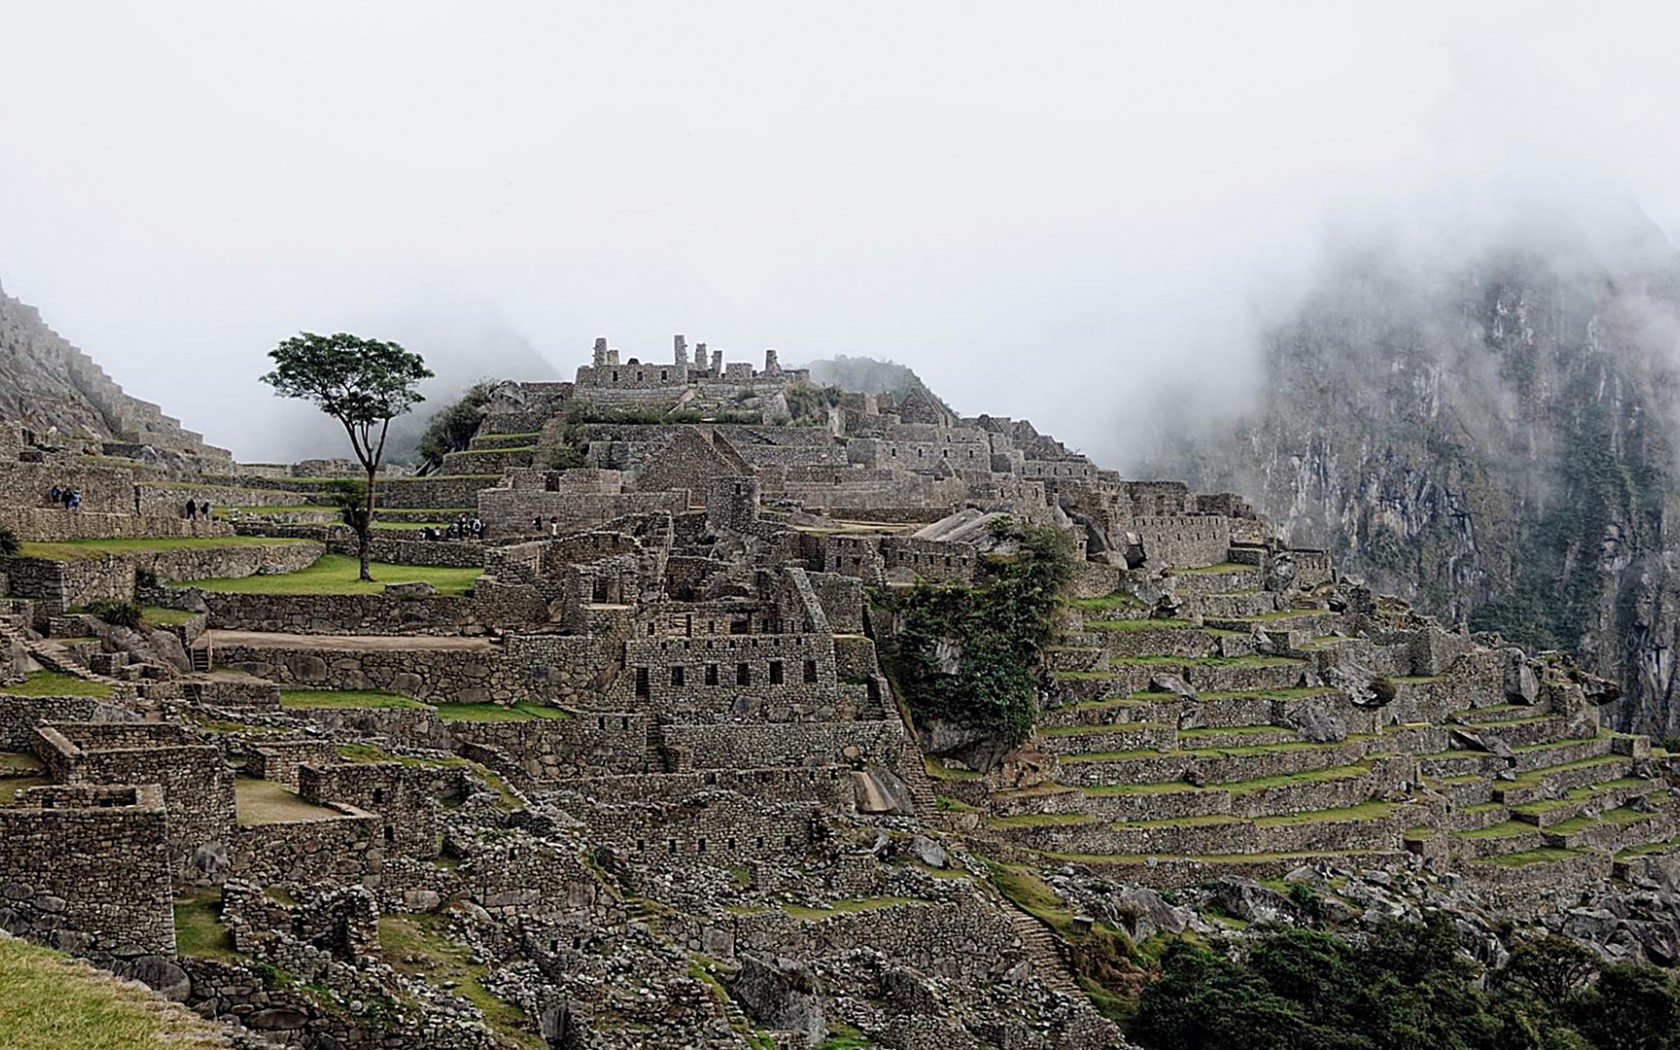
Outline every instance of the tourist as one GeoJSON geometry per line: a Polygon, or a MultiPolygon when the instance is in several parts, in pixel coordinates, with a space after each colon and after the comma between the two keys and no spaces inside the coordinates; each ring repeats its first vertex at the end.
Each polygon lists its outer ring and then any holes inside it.
{"type": "Polygon", "coordinates": [[[199,512],[201,516],[207,519],[211,517],[211,504],[206,500],[201,503],[199,512]]]}
{"type": "Polygon", "coordinates": [[[61,490],[59,486],[55,484],[49,491],[49,499],[52,504],[56,505],[61,502],[61,490]]]}
{"type": "Polygon", "coordinates": [[[190,520],[196,518],[196,504],[194,500],[189,498],[186,502],[186,515],[190,520]]]}
{"type": "Polygon", "coordinates": [[[78,489],[72,489],[66,503],[67,509],[74,511],[79,509],[83,497],[78,489]]]}
{"type": "Polygon", "coordinates": [[[552,537],[558,537],[559,529],[559,521],[557,516],[551,516],[549,523],[550,532],[552,537]]]}
{"type": "Polygon", "coordinates": [[[540,533],[544,525],[540,514],[533,517],[532,522],[532,531],[540,533]]]}

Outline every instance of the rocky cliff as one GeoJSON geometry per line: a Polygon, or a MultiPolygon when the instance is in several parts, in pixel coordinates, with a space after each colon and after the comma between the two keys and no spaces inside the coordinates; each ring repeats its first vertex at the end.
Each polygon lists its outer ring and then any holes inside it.
{"type": "Polygon", "coordinates": [[[156,405],[129,396],[87,355],[45,324],[37,310],[0,291],[0,418],[21,423],[44,440],[87,445],[107,443],[147,448],[160,452],[226,457],[226,453],[203,444],[202,436],[182,428],[178,421],[164,415],[156,405]]]}
{"type": "Polygon", "coordinates": [[[1149,469],[1203,487],[1241,491],[1284,528],[1293,543],[1327,546],[1347,569],[1428,609],[1531,646],[1572,650],[1597,672],[1621,682],[1625,693],[1614,718],[1621,726],[1664,736],[1680,734],[1674,652],[1680,632],[1680,572],[1665,534],[1680,488],[1675,466],[1680,258],[1650,225],[1629,224],[1607,238],[1601,230],[1508,239],[1449,265],[1415,266],[1379,250],[1343,257],[1289,320],[1267,334],[1257,400],[1243,417],[1158,451],[1149,469]]]}

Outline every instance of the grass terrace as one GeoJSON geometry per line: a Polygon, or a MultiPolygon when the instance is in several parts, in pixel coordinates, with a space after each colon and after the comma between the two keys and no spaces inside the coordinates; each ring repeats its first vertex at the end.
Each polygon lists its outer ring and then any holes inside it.
{"type": "Polygon", "coordinates": [[[104,683],[79,678],[72,675],[49,671],[38,671],[29,674],[24,681],[0,688],[0,695],[32,697],[76,696],[106,698],[112,695],[112,687],[104,683]]]}
{"type": "Polygon", "coordinates": [[[280,691],[280,700],[282,707],[297,708],[424,708],[428,706],[407,696],[379,690],[354,690],[300,689],[280,691]]]}
{"type": "Polygon", "coordinates": [[[1171,618],[1149,619],[1137,619],[1107,620],[1086,621],[1085,627],[1090,630],[1113,632],[1143,631],[1152,630],[1192,630],[1198,626],[1187,620],[1171,618]]]}
{"type": "Polygon", "coordinates": [[[432,584],[441,595],[461,595],[469,593],[482,570],[478,568],[456,568],[394,565],[382,563],[370,563],[370,570],[375,582],[360,581],[357,558],[327,553],[306,569],[291,573],[175,582],[175,586],[195,587],[208,591],[229,593],[357,595],[382,593],[387,584],[422,582],[432,584]]]}
{"type": "Polygon", "coordinates": [[[792,917],[806,921],[817,921],[841,914],[869,912],[901,905],[924,905],[929,902],[907,897],[879,897],[863,899],[841,900],[825,908],[815,908],[788,903],[783,905],[784,911],[792,917]]]}
{"type": "Polygon", "coordinates": [[[143,623],[152,626],[182,626],[190,622],[197,614],[188,611],[152,606],[142,606],[142,613],[143,623]]]}
{"type": "Polygon", "coordinates": [[[280,545],[313,543],[313,540],[242,536],[226,537],[122,538],[93,539],[49,542],[25,542],[21,545],[20,556],[60,560],[90,559],[112,554],[165,551],[183,549],[220,549],[246,547],[268,547],[280,545]]]}
{"type": "Polygon", "coordinates": [[[1229,562],[1225,562],[1214,565],[1172,570],[1179,575],[1201,576],[1214,575],[1226,575],[1259,570],[1257,565],[1229,562]]]}
{"type": "Polygon", "coordinates": [[[573,717],[572,713],[563,709],[523,702],[508,706],[491,703],[442,703],[434,705],[440,719],[446,722],[518,722],[538,720],[568,720],[573,717]]]}
{"type": "Polygon", "coordinates": [[[176,900],[173,907],[179,955],[233,961],[241,956],[234,949],[231,934],[221,917],[220,889],[206,888],[176,900]]]}
{"type": "Polygon", "coordinates": [[[1068,605],[1074,608],[1086,610],[1111,610],[1129,608],[1146,608],[1146,604],[1143,600],[1128,592],[1118,591],[1108,595],[1094,598],[1081,598],[1068,600],[1068,605]]]}
{"type": "Polygon", "coordinates": [[[136,984],[122,982],[59,953],[20,940],[0,938],[0,1045],[12,1050],[208,1050],[226,1045],[220,1029],[136,984]]]}

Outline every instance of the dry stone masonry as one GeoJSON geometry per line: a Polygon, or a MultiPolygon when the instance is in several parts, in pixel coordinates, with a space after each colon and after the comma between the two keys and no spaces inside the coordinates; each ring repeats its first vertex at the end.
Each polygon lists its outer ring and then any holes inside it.
{"type": "Polygon", "coordinates": [[[1615,689],[1566,661],[1430,620],[1341,576],[1324,551],[1289,549],[1239,497],[1117,476],[1018,419],[957,416],[924,389],[869,395],[819,388],[768,350],[761,369],[677,336],[667,361],[643,362],[599,341],[572,383],[499,383],[474,442],[432,475],[383,481],[375,555],[394,585],[377,594],[294,583],[352,549],[321,488],[346,464],[238,465],[114,390],[11,300],[0,300],[0,349],[58,362],[73,428],[18,412],[0,433],[0,518],[34,545],[0,568],[0,928],[74,952],[281,1044],[303,1047],[817,1047],[844,1036],[876,1046],[1094,1050],[1126,1044],[1086,991],[1123,995],[1144,973],[1091,947],[1164,933],[1231,933],[1208,917],[1296,917],[1298,905],[1254,880],[1288,878],[1335,907],[1401,914],[1416,901],[1450,899],[1493,946],[1518,926],[1566,931],[1612,957],[1657,958],[1680,938],[1680,815],[1666,752],[1599,724],[1615,689]],[[999,740],[956,722],[915,723],[882,658],[899,622],[885,597],[917,586],[968,587],[1019,555],[1003,536],[1022,523],[1060,531],[1075,559],[1036,678],[1035,726],[1022,740],[999,740]],[[1588,928],[1575,905],[1624,888],[1643,894],[1621,926],[1588,928]],[[394,526],[444,524],[464,514],[486,523],[484,540],[436,541],[394,526]],[[138,627],[105,623],[97,601],[144,605],[138,627]],[[82,489],[79,512],[45,500],[54,483],[82,489]],[[177,510],[190,497],[222,512],[189,520],[177,510]]]}

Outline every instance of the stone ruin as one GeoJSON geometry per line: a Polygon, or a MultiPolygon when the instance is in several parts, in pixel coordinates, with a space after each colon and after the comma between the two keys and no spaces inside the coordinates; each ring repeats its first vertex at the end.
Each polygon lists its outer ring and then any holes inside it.
{"type": "Polygon", "coordinates": [[[322,470],[247,466],[206,456],[159,463],[48,448],[20,427],[0,447],[0,518],[33,542],[0,570],[0,928],[84,956],[272,1044],[308,1047],[814,1047],[853,1035],[883,1048],[1124,1046],[1069,938],[1097,927],[1139,943],[1156,932],[1213,931],[1211,911],[1291,921],[1293,904],[1261,881],[1280,877],[1396,913],[1445,895],[1496,927],[1500,915],[1567,929],[1614,957],[1680,957],[1680,913],[1671,906],[1680,842],[1669,757],[1644,738],[1606,732],[1596,713],[1615,693],[1558,654],[1533,654],[1423,617],[1340,576],[1325,551],[1288,549],[1239,497],[1119,477],[1018,420],[956,417],[929,396],[813,394],[807,371],[730,363],[679,336],[669,363],[626,361],[602,339],[572,384],[501,384],[471,448],[450,455],[440,473],[384,481],[374,555],[394,584],[381,593],[312,593],[275,584],[355,547],[322,498],[322,470]],[[1064,530],[1078,559],[1042,670],[1037,731],[1019,747],[989,750],[945,726],[912,724],[877,649],[893,627],[872,596],[921,581],[969,583],[997,556],[992,524],[1002,518],[1064,530]],[[1612,885],[1649,890],[1646,911],[1588,930],[1577,911],[1612,885]],[[413,528],[467,514],[486,523],[484,540],[427,541],[413,528]],[[113,626],[87,610],[114,599],[148,610],[140,627],[113,626]],[[85,492],[82,517],[40,503],[47,479],[85,492]],[[211,496],[220,514],[187,520],[174,508],[211,496]],[[471,590],[436,591],[426,577],[465,572],[471,590]],[[585,465],[548,469],[562,443],[585,465]]]}

